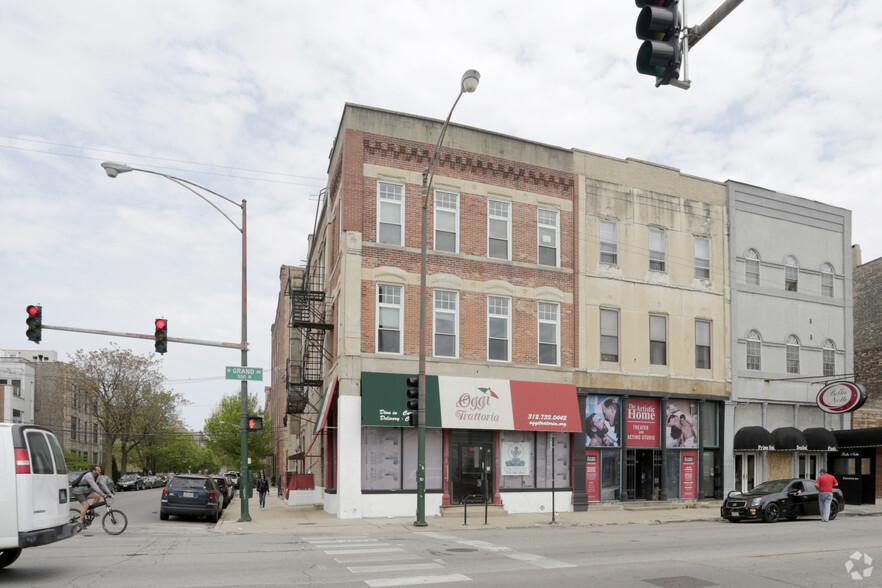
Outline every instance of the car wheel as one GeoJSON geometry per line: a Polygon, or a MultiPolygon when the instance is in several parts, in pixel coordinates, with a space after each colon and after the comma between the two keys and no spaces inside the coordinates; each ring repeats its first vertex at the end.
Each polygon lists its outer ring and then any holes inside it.
{"type": "Polygon", "coordinates": [[[830,505],[829,520],[834,520],[836,517],[838,513],[839,508],[837,503],[834,500],[830,505]]]}
{"type": "Polygon", "coordinates": [[[160,520],[169,520],[169,514],[165,512],[161,511],[160,512],[160,520]]]}
{"type": "Polygon", "coordinates": [[[18,558],[21,553],[22,549],[20,548],[12,548],[8,549],[4,549],[0,550],[0,569],[4,568],[12,564],[18,558]]]}
{"type": "Polygon", "coordinates": [[[777,504],[772,503],[766,506],[763,516],[765,522],[769,523],[773,523],[778,521],[780,517],[780,509],[777,504]]]}

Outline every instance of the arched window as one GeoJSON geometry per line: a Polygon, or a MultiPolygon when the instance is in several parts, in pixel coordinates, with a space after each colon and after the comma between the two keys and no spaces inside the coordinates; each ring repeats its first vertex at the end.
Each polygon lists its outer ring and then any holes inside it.
{"type": "Polygon", "coordinates": [[[756,285],[760,285],[760,257],[758,253],[755,249],[750,249],[746,252],[745,259],[745,279],[748,284],[756,285]]]}
{"type": "Polygon", "coordinates": [[[798,291],[798,283],[799,267],[798,262],[794,256],[789,255],[784,259],[785,271],[785,290],[794,292],[798,291]]]}
{"type": "Polygon", "coordinates": [[[762,340],[760,335],[756,330],[752,330],[747,334],[746,341],[746,368],[749,370],[761,370],[761,354],[762,340]]]}
{"type": "Polygon", "coordinates": [[[834,270],[832,265],[828,263],[824,263],[821,267],[821,295],[827,297],[834,297],[834,270]]]}
{"type": "Polygon", "coordinates": [[[835,365],[835,350],[836,352],[835,344],[832,340],[828,339],[823,344],[822,354],[823,374],[825,376],[834,376],[836,372],[835,365]]]}
{"type": "Polygon", "coordinates": [[[798,338],[794,335],[789,335],[786,340],[786,373],[799,374],[800,372],[800,344],[798,338]]]}

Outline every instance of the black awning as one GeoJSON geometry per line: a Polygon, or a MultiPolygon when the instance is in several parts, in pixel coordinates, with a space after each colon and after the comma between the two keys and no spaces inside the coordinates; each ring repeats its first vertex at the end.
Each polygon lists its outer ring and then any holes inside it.
{"type": "Polygon", "coordinates": [[[808,450],[813,451],[838,451],[838,445],[837,440],[833,432],[821,427],[809,428],[804,430],[803,434],[808,445],[808,450]]]}
{"type": "Polygon", "coordinates": [[[875,427],[873,428],[832,431],[837,441],[839,450],[850,448],[877,447],[882,446],[882,427],[875,427]]]}
{"type": "Polygon", "coordinates": [[[741,428],[737,431],[734,437],[734,450],[739,451],[755,451],[772,450],[775,448],[771,433],[761,426],[750,426],[741,428]]]}
{"type": "Polygon", "coordinates": [[[776,450],[795,450],[804,451],[808,449],[808,444],[806,439],[801,430],[794,427],[782,427],[772,431],[772,437],[776,450]]]}

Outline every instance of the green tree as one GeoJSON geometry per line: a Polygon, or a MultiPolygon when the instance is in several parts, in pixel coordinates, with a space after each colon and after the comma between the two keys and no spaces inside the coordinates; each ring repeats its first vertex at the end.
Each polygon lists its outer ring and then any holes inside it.
{"type": "Polygon", "coordinates": [[[66,463],[68,471],[85,470],[91,465],[88,461],[87,457],[78,454],[64,448],[63,453],[66,463]]]}
{"type": "MultiPolygon", "coordinates": [[[[241,403],[239,392],[223,396],[211,416],[206,420],[204,430],[206,447],[214,452],[226,465],[241,464],[241,403]]],[[[264,417],[263,427],[261,431],[248,433],[248,455],[251,459],[252,464],[259,464],[265,455],[270,452],[272,439],[272,424],[265,416],[263,409],[258,408],[258,403],[255,395],[249,395],[247,405],[248,414],[264,417]]]]}

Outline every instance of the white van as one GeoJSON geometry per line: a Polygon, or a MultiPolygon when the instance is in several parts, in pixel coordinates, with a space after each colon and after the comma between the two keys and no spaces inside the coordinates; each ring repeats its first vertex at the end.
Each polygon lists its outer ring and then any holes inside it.
{"type": "Polygon", "coordinates": [[[76,523],[71,523],[67,471],[62,449],[55,435],[45,427],[25,424],[0,423],[0,514],[0,569],[12,564],[19,556],[23,548],[45,545],[73,536],[76,532],[76,523]]]}

